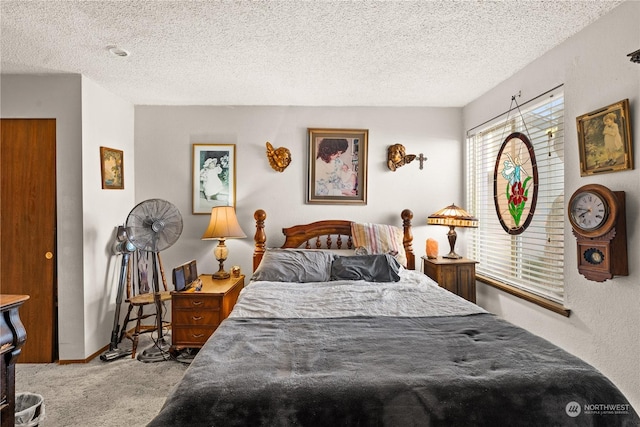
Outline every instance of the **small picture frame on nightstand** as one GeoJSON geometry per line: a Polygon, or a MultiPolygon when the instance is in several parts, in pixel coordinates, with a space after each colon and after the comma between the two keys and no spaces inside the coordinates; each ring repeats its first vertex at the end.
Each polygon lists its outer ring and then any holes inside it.
{"type": "Polygon", "coordinates": [[[176,292],[185,291],[191,288],[198,277],[196,261],[192,260],[177,267],[173,269],[172,277],[174,285],[176,292]]]}

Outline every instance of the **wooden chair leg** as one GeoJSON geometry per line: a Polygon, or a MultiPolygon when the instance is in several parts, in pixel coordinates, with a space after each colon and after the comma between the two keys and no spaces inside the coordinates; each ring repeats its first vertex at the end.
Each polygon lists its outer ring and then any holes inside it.
{"type": "Polygon", "coordinates": [[[125,317],[123,325],[118,342],[119,343],[121,343],[124,337],[128,335],[127,332],[127,328],[130,321],[130,319],[131,313],[133,309],[133,305],[129,304],[129,305],[126,317],[125,317]]]}
{"type": "Polygon", "coordinates": [[[143,306],[138,306],[138,310],[135,330],[134,332],[132,342],[133,340],[132,347],[132,358],[135,358],[138,342],[139,337],[141,328],[141,324],[143,312],[143,306]]]}

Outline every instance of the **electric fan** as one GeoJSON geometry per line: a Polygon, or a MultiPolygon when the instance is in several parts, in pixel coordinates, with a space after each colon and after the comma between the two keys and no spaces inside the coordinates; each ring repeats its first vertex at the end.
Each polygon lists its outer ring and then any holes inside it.
{"type": "Polygon", "coordinates": [[[138,355],[138,360],[146,362],[165,360],[164,354],[168,351],[170,344],[165,341],[162,324],[162,304],[159,293],[160,289],[158,274],[158,252],[166,249],[173,245],[181,235],[183,227],[182,217],[178,209],[170,202],[160,199],[150,199],[140,203],[133,208],[129,214],[126,223],[127,235],[130,242],[139,250],[152,253],[152,277],[154,292],[154,300],[156,308],[156,326],[158,334],[158,341],[153,345],[138,355]]]}
{"type": "Polygon", "coordinates": [[[161,199],[149,199],[135,206],[129,214],[126,223],[129,240],[140,250],[157,253],[170,247],[176,242],[182,233],[183,225],[181,214],[177,208],[169,202],[161,199]]]}

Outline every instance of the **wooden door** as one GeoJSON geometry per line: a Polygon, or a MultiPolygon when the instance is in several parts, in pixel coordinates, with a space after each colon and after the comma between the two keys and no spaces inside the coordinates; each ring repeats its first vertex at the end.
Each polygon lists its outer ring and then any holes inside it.
{"type": "Polygon", "coordinates": [[[27,333],[27,340],[18,359],[18,363],[51,363],[57,358],[56,275],[56,228],[56,123],[54,119],[1,119],[0,184],[1,189],[0,228],[0,293],[5,294],[25,294],[31,296],[19,312],[27,333]]]}

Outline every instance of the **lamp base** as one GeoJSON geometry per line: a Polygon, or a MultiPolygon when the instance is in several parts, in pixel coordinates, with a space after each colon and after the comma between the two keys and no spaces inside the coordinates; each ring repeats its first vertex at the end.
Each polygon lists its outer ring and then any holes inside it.
{"type": "Polygon", "coordinates": [[[214,280],[221,280],[226,279],[230,277],[230,274],[227,272],[223,270],[221,270],[217,272],[211,275],[214,280]]]}
{"type": "Polygon", "coordinates": [[[225,271],[224,266],[224,262],[227,258],[228,252],[227,248],[225,244],[224,239],[220,239],[219,243],[214,252],[216,258],[219,264],[219,270],[212,275],[212,279],[217,280],[221,280],[226,279],[230,277],[229,273],[225,271]]]}
{"type": "Polygon", "coordinates": [[[463,258],[463,257],[453,252],[448,253],[450,254],[444,255],[443,254],[443,258],[454,259],[459,259],[463,258]]]}
{"type": "Polygon", "coordinates": [[[456,254],[454,250],[457,237],[457,234],[455,230],[455,226],[450,225],[450,229],[447,235],[450,246],[450,252],[446,255],[443,256],[443,258],[454,259],[460,259],[463,257],[457,254],[456,254]]]}

